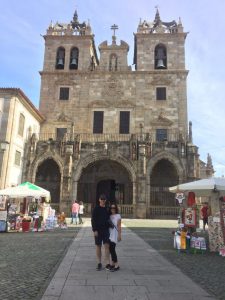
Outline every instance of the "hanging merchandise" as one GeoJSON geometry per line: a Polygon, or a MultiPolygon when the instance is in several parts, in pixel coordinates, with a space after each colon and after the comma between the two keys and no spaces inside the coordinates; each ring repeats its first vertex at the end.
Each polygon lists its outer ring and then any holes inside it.
{"type": "Polygon", "coordinates": [[[190,192],[188,193],[187,206],[190,207],[191,207],[196,204],[195,197],[195,193],[194,192],[190,192]]]}
{"type": "Polygon", "coordinates": [[[196,214],[196,209],[192,208],[185,208],[183,211],[183,222],[185,226],[190,227],[196,227],[197,223],[196,214]]]}

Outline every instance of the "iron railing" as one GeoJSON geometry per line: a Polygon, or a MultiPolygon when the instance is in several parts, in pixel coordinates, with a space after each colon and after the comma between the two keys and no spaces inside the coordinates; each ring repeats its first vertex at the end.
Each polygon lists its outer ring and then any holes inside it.
{"type": "Polygon", "coordinates": [[[128,134],[110,133],[97,134],[89,133],[66,133],[62,136],[57,136],[57,134],[55,133],[50,133],[46,132],[37,134],[37,137],[39,141],[59,140],[65,142],[73,141],[90,142],[126,142],[131,140],[136,141],[148,141],[152,143],[167,144],[165,143],[174,142],[178,142],[180,139],[180,132],[176,129],[170,129],[172,130],[168,130],[167,137],[167,139],[163,141],[157,141],[155,131],[151,131],[148,133],[132,133],[128,134]]]}

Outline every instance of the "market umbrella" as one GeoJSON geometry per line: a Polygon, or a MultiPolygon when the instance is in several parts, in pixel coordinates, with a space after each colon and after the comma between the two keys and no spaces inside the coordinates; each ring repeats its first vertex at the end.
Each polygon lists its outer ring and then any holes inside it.
{"type": "Polygon", "coordinates": [[[210,177],[212,178],[203,179],[186,183],[180,184],[169,188],[169,191],[174,193],[185,192],[194,192],[196,196],[211,196],[212,194],[213,193],[218,192],[221,196],[225,196],[225,178],[219,177],[210,177]]]}
{"type": "Polygon", "coordinates": [[[10,198],[29,197],[36,197],[34,198],[44,197],[47,199],[45,200],[50,200],[50,192],[40,187],[29,182],[25,182],[15,187],[13,187],[7,188],[3,190],[0,190],[0,195],[5,195],[10,197],[10,198]]]}

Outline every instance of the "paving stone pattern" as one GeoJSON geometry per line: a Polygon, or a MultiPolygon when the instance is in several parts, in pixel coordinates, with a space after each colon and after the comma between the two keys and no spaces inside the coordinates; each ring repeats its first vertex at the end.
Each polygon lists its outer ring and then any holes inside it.
{"type": "Polygon", "coordinates": [[[65,254],[69,246],[78,232],[78,227],[75,227],[67,229],[56,229],[52,231],[35,233],[31,232],[27,233],[0,233],[0,300],[15,300],[20,299],[25,300],[40,299],[40,297],[46,288],[51,278],[55,272],[58,266],[65,254]]]}
{"type": "MultiPolygon", "coordinates": [[[[172,228],[156,228],[151,227],[151,222],[144,222],[146,223],[135,221],[125,221],[125,224],[148,243],[151,246],[155,249],[164,257],[173,264],[177,266],[180,270],[191,278],[195,282],[201,286],[205,290],[210,294],[218,299],[223,300],[225,299],[225,257],[221,257],[216,253],[211,253],[207,251],[203,254],[188,254],[184,252],[179,254],[173,247],[173,241],[172,228]]],[[[204,236],[207,237],[207,234],[204,236]]]]}

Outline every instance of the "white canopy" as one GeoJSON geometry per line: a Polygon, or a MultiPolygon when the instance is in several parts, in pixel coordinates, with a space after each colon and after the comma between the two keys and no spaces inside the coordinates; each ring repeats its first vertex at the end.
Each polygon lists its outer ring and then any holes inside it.
{"type": "Polygon", "coordinates": [[[40,187],[30,183],[28,182],[26,182],[14,187],[7,188],[3,190],[0,190],[0,194],[1,196],[5,195],[10,197],[10,198],[29,197],[36,197],[34,198],[44,197],[48,199],[49,201],[50,197],[50,192],[40,187]]]}
{"type": "Polygon", "coordinates": [[[193,192],[198,196],[210,196],[212,192],[219,192],[221,196],[225,196],[225,178],[219,177],[210,177],[212,178],[203,179],[191,182],[181,184],[169,188],[169,191],[174,193],[183,192],[193,192]]]}

